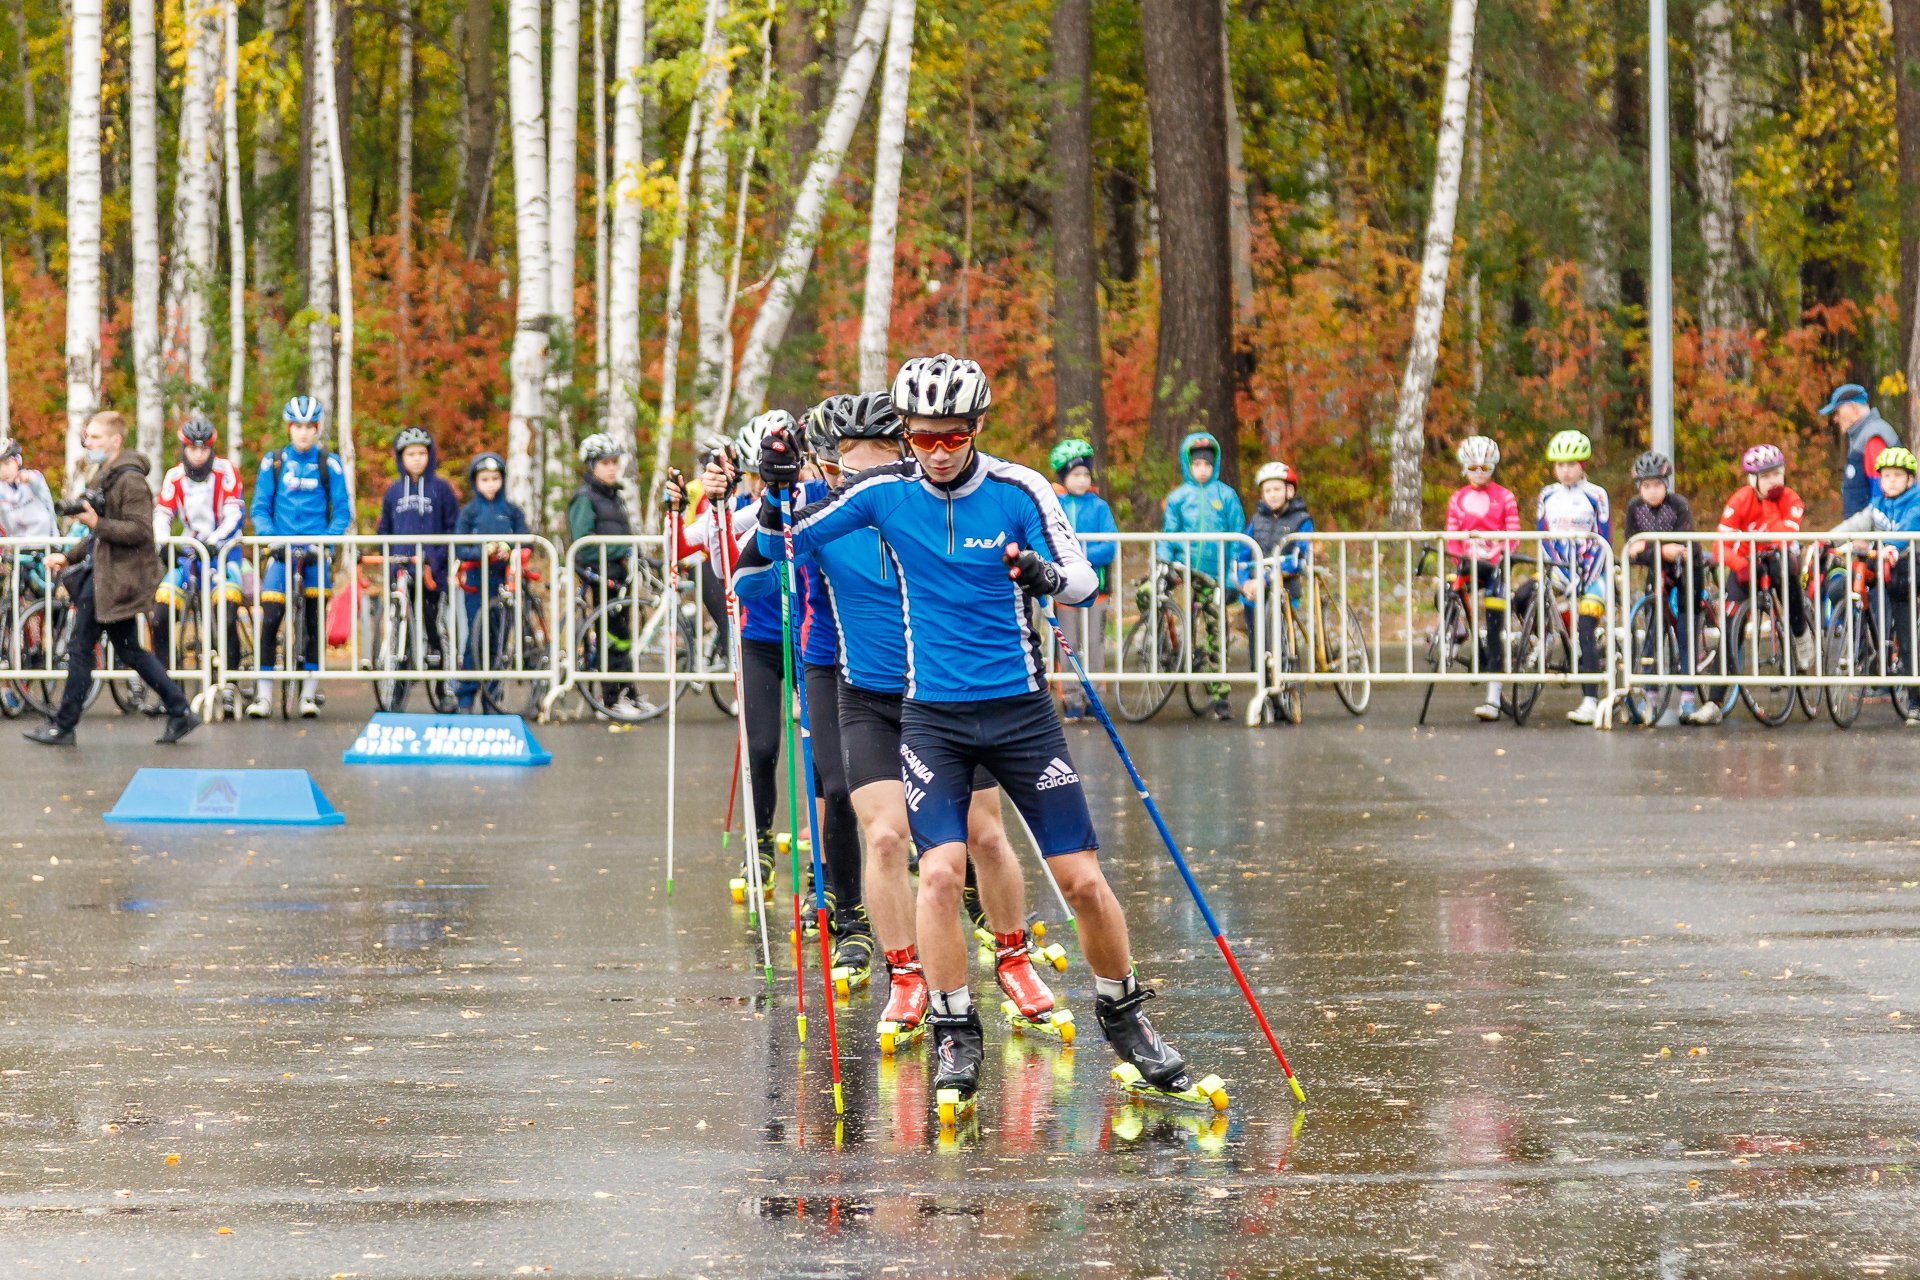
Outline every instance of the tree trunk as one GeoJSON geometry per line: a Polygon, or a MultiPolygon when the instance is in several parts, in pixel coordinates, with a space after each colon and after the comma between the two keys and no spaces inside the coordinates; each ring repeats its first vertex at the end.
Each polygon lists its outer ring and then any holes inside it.
{"type": "MultiPolygon", "coordinates": [[[[577,231],[578,109],[580,37],[580,0],[553,0],[552,66],[548,123],[549,269],[549,308],[553,330],[560,337],[559,359],[551,375],[555,386],[571,387],[573,379],[576,319],[574,300],[577,231]]],[[[570,410],[564,405],[554,406],[542,424],[542,525],[551,529],[560,518],[570,472],[569,457],[572,451],[570,410]]]]}
{"type": "Polygon", "coordinates": [[[705,116],[701,131],[698,192],[695,213],[697,354],[692,386],[692,421],[698,426],[710,423],[728,359],[725,236],[729,165],[726,143],[730,128],[730,77],[726,41],[719,25],[728,17],[728,0],[708,0],[708,37],[695,107],[705,116]]]}
{"type": "MultiPolygon", "coordinates": [[[[396,212],[395,217],[398,258],[403,267],[411,265],[415,105],[414,13],[412,0],[400,0],[397,102],[396,212]]],[[[403,287],[400,296],[403,333],[406,327],[404,320],[408,298],[403,287]]]]}
{"type": "Polygon", "coordinates": [[[303,70],[303,91],[310,91],[303,129],[307,148],[303,169],[303,190],[307,216],[305,225],[306,307],[310,314],[307,335],[307,393],[320,400],[329,411],[335,410],[334,332],[334,268],[330,161],[325,104],[331,96],[333,49],[321,22],[323,4],[314,0],[305,6],[310,29],[310,56],[303,70]]]}
{"type": "Polygon", "coordinates": [[[888,39],[878,111],[876,151],[859,356],[861,388],[877,388],[888,385],[890,321],[893,297],[900,185],[914,35],[915,0],[892,0],[888,39]]]}
{"type": "Polygon", "coordinates": [[[1084,437],[1093,444],[1096,475],[1106,477],[1107,454],[1102,383],[1100,309],[1095,248],[1091,92],[1092,41],[1090,0],[1055,0],[1051,30],[1053,116],[1047,151],[1052,163],[1052,263],[1054,278],[1053,363],[1056,402],[1055,433],[1084,437]]]}
{"type": "MultiPolygon", "coordinates": [[[[215,86],[222,57],[223,38],[218,8],[209,0],[185,0],[186,72],[182,87],[181,146],[184,166],[176,182],[182,191],[183,239],[175,250],[183,260],[180,303],[186,340],[189,398],[198,403],[210,385],[210,292],[215,272],[215,196],[218,183],[213,128],[215,86]]],[[[159,441],[156,435],[150,460],[158,462],[159,441]]]]}
{"type": "Polygon", "coordinates": [[[149,459],[151,481],[157,482],[163,473],[160,467],[165,415],[162,399],[161,341],[159,323],[161,276],[158,201],[158,158],[157,41],[154,0],[131,0],[129,11],[129,97],[132,308],[130,331],[136,392],[135,431],[136,449],[149,459]]]}
{"type": "Polygon", "coordinates": [[[1696,178],[1700,201],[1700,228],[1705,259],[1699,299],[1699,323],[1703,330],[1728,329],[1740,325],[1738,299],[1733,280],[1737,262],[1738,221],[1735,208],[1734,109],[1732,10],[1728,0],[1708,0],[1695,17],[1694,53],[1696,114],[1695,143],[1696,178]]]}
{"type": "Polygon", "coordinates": [[[1220,478],[1231,485],[1237,480],[1238,456],[1232,368],[1231,254],[1220,15],[1217,5],[1186,0],[1144,0],[1140,9],[1146,69],[1151,162],[1157,191],[1161,266],[1159,333],[1150,434],[1155,465],[1137,471],[1138,509],[1146,509],[1146,486],[1168,478],[1178,439],[1191,430],[1208,430],[1220,440],[1220,478]]]}
{"type": "Polygon", "coordinates": [[[608,314],[609,296],[608,193],[606,115],[606,54],[604,36],[604,0],[593,0],[593,72],[592,76],[595,226],[594,230],[595,414],[596,430],[604,430],[608,409],[608,314]]]}
{"type": "MultiPolygon", "coordinates": [[[[777,6],[775,44],[777,59],[776,81],[788,96],[789,123],[785,134],[786,152],[779,183],[784,205],[790,206],[792,195],[800,187],[818,136],[822,83],[829,51],[823,50],[814,30],[820,0],[790,0],[777,6]]],[[[804,290],[795,300],[783,349],[810,357],[817,347],[817,300],[814,291],[804,290]]]]}
{"type": "MultiPolygon", "coordinates": [[[[1470,88],[1470,109],[1466,147],[1465,196],[1469,217],[1475,220],[1466,233],[1471,237],[1477,227],[1482,169],[1484,97],[1484,83],[1476,70],[1470,88]]],[[[1480,266],[1477,260],[1469,258],[1466,287],[1469,382],[1476,403],[1484,386],[1484,361],[1482,347],[1482,307],[1480,266]]]]}
{"type": "Polygon", "coordinates": [[[1222,78],[1228,170],[1229,222],[1231,241],[1231,274],[1235,317],[1238,324],[1245,326],[1253,323],[1254,293],[1251,260],[1251,213],[1245,165],[1243,135],[1233,87],[1230,37],[1227,25],[1231,0],[1221,0],[1222,17],[1221,28],[1222,78]]]}
{"type": "MultiPolygon", "coordinates": [[[[265,104],[255,114],[253,132],[252,189],[256,207],[271,207],[267,189],[280,172],[279,149],[282,121],[275,110],[265,104]]],[[[287,40],[288,0],[268,0],[263,7],[262,30],[269,36],[269,53],[278,65],[284,65],[288,55],[287,40]]],[[[255,288],[265,295],[278,293],[273,272],[272,245],[264,232],[253,237],[253,259],[251,275],[255,288]]]]}
{"type": "Polygon", "coordinates": [[[670,252],[661,379],[661,398],[656,430],[654,474],[648,489],[650,506],[666,467],[676,426],[677,404],[677,360],[683,324],[681,316],[686,262],[686,242],[691,222],[689,194],[706,121],[704,89],[709,63],[714,56],[716,3],[707,0],[702,41],[702,71],[689,113],[685,139],[676,172],[675,195],[679,210],[674,241],[670,252]]]}
{"type": "Polygon", "coordinates": [[[533,511],[533,441],[545,418],[550,314],[550,275],[548,173],[543,94],[541,0],[509,0],[508,75],[518,277],[517,326],[510,362],[512,388],[507,461],[509,498],[525,511],[533,511]]]}
{"type": "Polygon", "coordinates": [[[70,487],[77,478],[82,457],[81,432],[99,403],[101,320],[101,106],[102,0],[71,0],[67,156],[67,302],[65,343],[67,428],[65,446],[65,481],[70,487]]]}
{"type": "Polygon", "coordinates": [[[10,412],[10,378],[8,366],[6,335],[6,313],[4,267],[6,257],[4,240],[0,240],[0,438],[13,439],[10,412]]]}
{"type": "MultiPolygon", "coordinates": [[[[766,299],[758,313],[739,364],[735,397],[743,417],[758,414],[764,405],[774,354],[780,345],[810,268],[829,187],[836,178],[871,85],[890,14],[889,0],[866,0],[829,114],[795,203],[792,218],[771,276],[766,299]]],[[[656,473],[664,469],[664,458],[656,462],[656,473]]]]}
{"type": "MultiPolygon", "coordinates": [[[[314,127],[315,77],[311,70],[320,61],[313,40],[314,5],[305,2],[301,6],[301,91],[298,124],[297,209],[295,240],[296,273],[302,295],[311,300],[313,296],[313,285],[311,277],[314,188],[312,177],[314,169],[314,127]]],[[[315,375],[310,366],[307,377],[311,381],[315,375]]]]}
{"type": "MultiPolygon", "coordinates": [[[[29,33],[24,0],[10,0],[9,11],[15,38],[15,73],[20,95],[24,149],[28,158],[37,156],[37,106],[32,65],[28,47],[29,33]]],[[[29,210],[27,236],[36,274],[45,275],[48,269],[46,239],[39,222],[41,215],[41,188],[36,159],[29,159],[22,169],[29,210]]]]}
{"type": "MultiPolygon", "coordinates": [[[[325,181],[316,192],[316,205],[331,201],[330,225],[339,334],[332,403],[336,432],[336,449],[345,475],[350,507],[357,495],[356,454],[352,415],[354,325],[350,247],[349,195],[345,177],[345,124],[337,95],[339,80],[333,75],[322,75],[317,102],[321,124],[315,134],[325,136],[325,181]]],[[[323,52],[334,48],[334,0],[315,0],[317,40],[323,52]]]]}
{"type": "Polygon", "coordinates": [[[467,0],[465,12],[466,63],[463,92],[465,111],[461,169],[464,180],[459,202],[458,223],[470,261],[484,256],[487,246],[485,215],[492,178],[497,132],[494,80],[492,6],[489,0],[467,0]]]}
{"type": "MultiPolygon", "coordinates": [[[[645,66],[645,0],[615,0],[613,160],[609,186],[604,187],[609,203],[610,239],[608,273],[609,312],[607,342],[607,429],[624,453],[631,458],[636,446],[641,391],[640,270],[643,225],[642,184],[642,78],[645,66]]],[[[632,476],[622,474],[630,511],[637,506],[632,476]]]]}
{"type": "Polygon", "coordinates": [[[1920,439],[1920,0],[1893,0],[1892,11],[1895,81],[1895,111],[1898,139],[1898,221],[1901,366],[1907,386],[1905,401],[1906,439],[1920,439]]]}
{"type": "Polygon", "coordinates": [[[1454,229],[1462,178],[1467,102],[1473,67],[1476,0],[1452,0],[1444,95],[1436,151],[1435,180],[1411,344],[1392,436],[1390,523],[1397,529],[1419,529],[1422,519],[1421,473],[1425,442],[1425,412],[1437,362],[1454,229]]]}
{"type": "Polygon", "coordinates": [[[733,320],[736,312],[748,222],[748,203],[752,177],[756,166],[763,114],[773,85],[773,12],[771,6],[761,25],[762,62],[760,79],[746,132],[749,143],[740,171],[724,306],[722,381],[714,396],[707,424],[710,431],[720,433],[726,431],[734,387],[734,357],[733,320]]]}
{"type": "Polygon", "coordinates": [[[225,141],[226,197],[229,249],[229,359],[225,440],[227,457],[237,468],[240,463],[244,378],[247,346],[246,301],[246,240],[241,191],[238,113],[239,59],[238,0],[223,0],[224,67],[223,132],[225,141]]]}

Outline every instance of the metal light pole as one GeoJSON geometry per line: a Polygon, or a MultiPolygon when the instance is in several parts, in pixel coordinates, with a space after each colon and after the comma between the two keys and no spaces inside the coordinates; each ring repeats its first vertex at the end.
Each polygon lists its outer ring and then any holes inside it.
{"type": "Polygon", "coordinates": [[[1670,202],[1667,19],[1666,0],[1649,0],[1649,58],[1648,62],[1651,211],[1651,251],[1649,327],[1650,350],[1651,448],[1674,459],[1672,347],[1672,292],[1670,238],[1670,202]]]}

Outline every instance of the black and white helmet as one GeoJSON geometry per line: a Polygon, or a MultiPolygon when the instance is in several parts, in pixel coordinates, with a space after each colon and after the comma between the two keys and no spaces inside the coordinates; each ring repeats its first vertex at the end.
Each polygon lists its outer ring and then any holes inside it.
{"type": "Polygon", "coordinates": [[[866,439],[901,440],[905,433],[904,424],[893,406],[891,394],[886,391],[869,391],[853,397],[846,424],[839,434],[841,440],[866,439]]]}
{"type": "Polygon", "coordinates": [[[597,432],[589,435],[582,440],[579,446],[579,454],[582,464],[589,466],[604,458],[619,458],[623,456],[623,452],[610,434],[597,432]]]}
{"type": "Polygon", "coordinates": [[[890,399],[893,410],[902,416],[940,419],[976,419],[991,405],[991,393],[986,375],[975,361],[942,354],[911,359],[902,365],[893,383],[890,399]]]}
{"type": "Polygon", "coordinates": [[[418,446],[432,447],[433,441],[431,434],[424,429],[417,426],[409,426],[400,431],[395,438],[395,451],[402,451],[409,447],[418,446]]]}
{"type": "Polygon", "coordinates": [[[733,442],[738,465],[748,470],[758,466],[761,444],[769,432],[778,428],[791,438],[799,436],[797,424],[791,414],[784,410],[770,410],[752,419],[740,429],[733,442]]]}
{"type": "Polygon", "coordinates": [[[841,394],[828,397],[808,410],[805,419],[806,446],[816,458],[828,464],[837,464],[839,460],[838,441],[844,436],[854,403],[859,398],[850,394],[841,394]]]}

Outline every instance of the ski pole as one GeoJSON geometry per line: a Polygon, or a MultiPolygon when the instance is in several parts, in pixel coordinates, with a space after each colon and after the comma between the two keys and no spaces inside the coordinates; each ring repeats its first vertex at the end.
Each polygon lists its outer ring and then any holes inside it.
{"type": "MultiPolygon", "coordinates": [[[[802,918],[799,838],[795,810],[801,799],[798,789],[798,746],[796,739],[797,721],[793,715],[794,689],[794,656],[793,585],[787,572],[780,575],[782,638],[782,697],[780,713],[786,724],[788,840],[792,881],[792,944],[795,967],[797,1024],[799,1039],[803,1046],[806,1038],[806,1018],[804,1004],[804,927],[802,918]]],[[[781,499],[783,523],[788,510],[787,490],[783,489],[781,499]]],[[[811,810],[811,793],[805,800],[811,810]]],[[[833,1007],[829,997],[829,1013],[833,1007]]]]}
{"type": "Polygon", "coordinates": [[[1138,795],[1177,868],[1277,1060],[1296,1099],[1304,1104],[1304,1093],[1258,1001],[1162,815],[1135,766],[1079,658],[1067,638],[1050,599],[1042,610],[1061,648],[1071,662],[1083,690],[1129,776],[1138,795]]]}
{"type": "Polygon", "coordinates": [[[741,760],[740,746],[736,737],[734,756],[730,773],[730,782],[723,826],[723,841],[722,845],[723,859],[730,849],[731,827],[733,822],[738,789],[741,760]]]}
{"type": "MultiPolygon", "coordinates": [[[[677,718],[678,687],[677,682],[676,645],[679,616],[678,578],[678,529],[682,498],[675,496],[665,503],[665,521],[663,551],[665,575],[663,648],[667,681],[668,733],[666,760],[666,830],[667,860],[665,897],[672,898],[674,879],[677,718]]],[[[667,482],[676,494],[683,477],[678,470],[669,468],[667,482]]]]}
{"type": "MultiPolygon", "coordinates": [[[[821,957],[821,970],[825,984],[824,999],[827,1016],[836,1115],[844,1114],[843,1090],[841,1081],[829,936],[830,931],[825,896],[822,844],[814,800],[815,777],[811,749],[811,736],[803,661],[794,663],[800,671],[796,684],[800,719],[800,742],[814,888],[814,904],[821,957]]],[[[791,496],[791,488],[783,491],[781,509],[787,591],[795,591],[791,496]]]]}
{"type": "Polygon", "coordinates": [[[751,754],[747,747],[747,730],[742,657],[740,606],[732,580],[732,568],[735,549],[730,491],[718,495],[722,518],[720,553],[727,608],[730,658],[733,673],[736,713],[736,756],[748,799],[743,812],[743,824],[747,857],[749,921],[758,925],[764,977],[769,990],[774,984],[769,938],[764,909],[764,893],[760,865],[757,817],[753,803],[751,754]]]}

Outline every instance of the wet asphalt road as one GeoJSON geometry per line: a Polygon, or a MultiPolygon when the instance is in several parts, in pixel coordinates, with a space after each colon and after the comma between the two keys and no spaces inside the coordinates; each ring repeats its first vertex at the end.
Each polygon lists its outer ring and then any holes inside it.
{"type": "Polygon", "coordinates": [[[1436,699],[1435,727],[1414,731],[1408,698],[1382,692],[1365,722],[1315,695],[1305,728],[1257,731],[1172,718],[1127,732],[1310,1093],[1303,1124],[1191,905],[1097,729],[1070,732],[1147,978],[1168,984],[1155,1020],[1197,1065],[1226,1075],[1235,1100],[1224,1124],[1124,1103],[1111,1088],[1080,957],[1061,983],[1087,1029],[1072,1052],[991,1029],[978,1130],[942,1145],[930,1120],[924,1050],[886,1066],[872,1047],[869,997],[841,1006],[848,1115],[836,1132],[817,984],[804,1062],[796,1052],[791,973],[767,993],[717,850],[732,738],[704,706],[683,727],[677,894],[665,899],[659,727],[549,726],[550,769],[366,768],[337,763],[369,704],[341,694],[318,724],[222,726],[169,755],[147,746],[155,725],[95,710],[76,754],[0,739],[10,818],[0,856],[0,1273],[200,1276],[736,1275],[1841,1276],[1920,1274],[1919,825],[1912,739],[1870,708],[1860,728],[1591,733],[1543,717],[1526,731],[1471,723],[1466,696],[1436,699]],[[139,763],[308,767],[349,821],[333,830],[105,827],[99,817],[139,763]]]}

